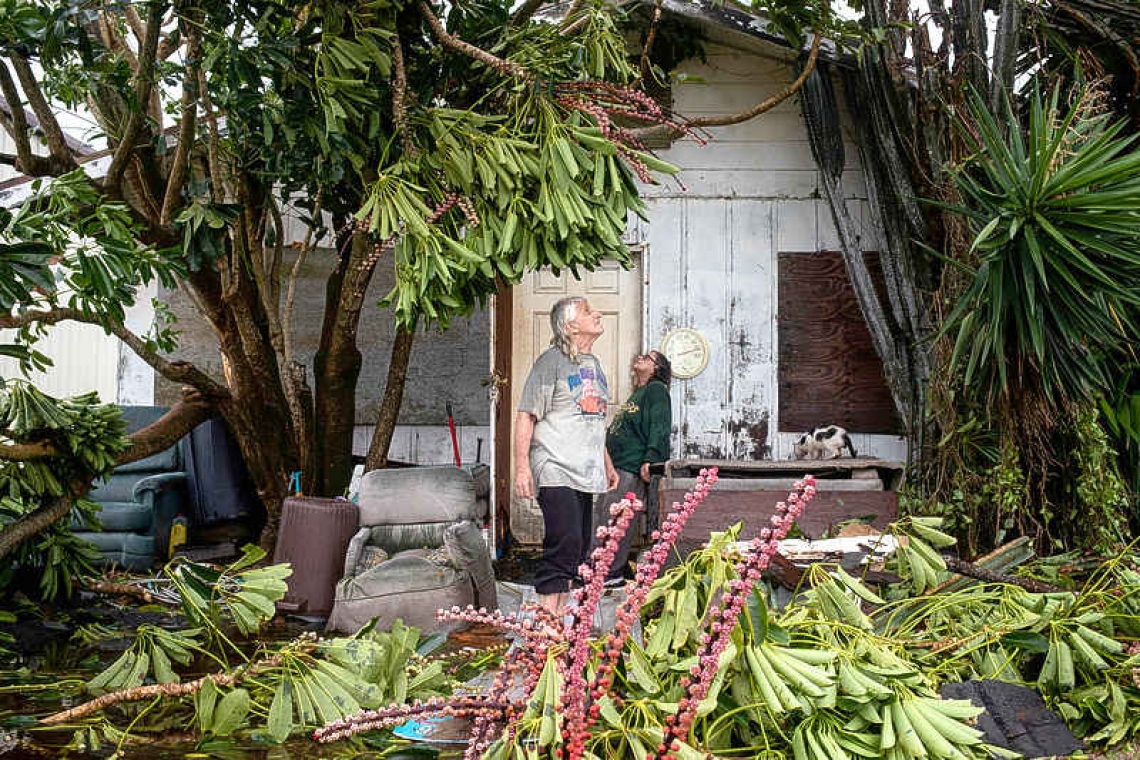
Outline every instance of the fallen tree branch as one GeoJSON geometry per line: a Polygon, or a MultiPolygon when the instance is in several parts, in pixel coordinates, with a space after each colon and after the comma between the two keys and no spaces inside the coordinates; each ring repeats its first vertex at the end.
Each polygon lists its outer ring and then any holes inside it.
{"type": "MultiPolygon", "coordinates": [[[[774,108],[799,91],[815,69],[822,40],[822,35],[813,32],[813,40],[808,58],[799,76],[784,89],[747,110],[733,115],[721,116],[699,117],[685,122],[688,128],[699,128],[728,126],[748,121],[774,108]]],[[[654,126],[628,130],[629,134],[643,141],[649,139],[665,137],[672,139],[684,133],[676,125],[660,124],[654,126]]]]}
{"type": "MultiPolygon", "coordinates": [[[[283,659],[279,653],[239,668],[231,673],[210,674],[194,680],[182,683],[152,684],[109,693],[67,710],[40,719],[40,724],[51,725],[66,723],[100,711],[112,705],[124,702],[142,701],[158,697],[175,698],[196,694],[208,682],[212,682],[215,686],[226,687],[233,686],[247,679],[254,678],[262,672],[281,666],[283,659]]],[[[310,650],[316,646],[316,641],[302,643],[302,650],[310,650]]]]}
{"type": "Polygon", "coordinates": [[[156,597],[150,592],[139,586],[128,584],[122,584],[96,580],[92,578],[84,578],[84,585],[89,590],[101,594],[111,596],[129,596],[148,604],[159,603],[172,604],[156,597]]]}
{"type": "Polygon", "coordinates": [[[57,456],[59,452],[50,440],[42,440],[36,442],[26,443],[0,444],[0,459],[12,461],[30,461],[57,456]]]}
{"type": "Polygon", "coordinates": [[[182,387],[182,398],[156,421],[145,427],[127,436],[130,445],[115,456],[115,464],[123,464],[141,459],[169,448],[203,422],[213,417],[216,412],[210,399],[197,389],[192,387],[182,387]]]}
{"type": "MultiPolygon", "coordinates": [[[[115,464],[123,464],[139,460],[169,448],[200,424],[214,416],[215,410],[207,397],[195,388],[185,386],[182,390],[182,398],[159,419],[147,426],[127,436],[129,446],[115,455],[115,464]]],[[[29,461],[64,456],[51,440],[42,440],[28,443],[0,444],[0,459],[15,461],[29,461]]]]}
{"type": "Polygon", "coordinates": [[[422,14],[436,37],[443,46],[479,61],[504,75],[520,77],[527,80],[531,79],[530,73],[519,64],[498,57],[469,43],[463,41],[447,32],[442,23],[425,0],[420,0],[419,5],[422,14]]]}
{"type": "MultiPolygon", "coordinates": [[[[179,360],[171,361],[165,359],[147,345],[146,341],[122,325],[111,324],[110,331],[130,347],[140,358],[169,380],[193,386],[211,398],[224,398],[229,396],[228,389],[191,363],[179,360]]],[[[77,309],[60,307],[42,311],[28,311],[18,315],[0,316],[0,328],[17,328],[36,323],[50,325],[65,321],[82,322],[106,327],[102,321],[77,309]]]]}
{"type": "Polygon", "coordinates": [[[0,530],[0,558],[4,557],[21,543],[45,530],[53,524],[69,515],[75,498],[74,494],[86,492],[91,484],[89,480],[87,483],[73,483],[69,490],[69,495],[58,497],[0,530]]]}
{"type": "Polygon", "coordinates": [[[944,559],[948,569],[958,574],[986,582],[1015,585],[1034,593],[1053,593],[1066,591],[1066,589],[1050,584],[1031,579],[1017,577],[994,571],[970,562],[948,557],[944,559]]]}

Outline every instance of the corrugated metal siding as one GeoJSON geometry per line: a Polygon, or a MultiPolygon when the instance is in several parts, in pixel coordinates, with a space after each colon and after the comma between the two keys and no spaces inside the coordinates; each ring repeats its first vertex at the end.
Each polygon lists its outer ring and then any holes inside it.
{"type": "MultiPolygon", "coordinates": [[[[649,209],[647,271],[646,338],[655,347],[669,329],[686,325],[703,331],[713,349],[708,367],[694,379],[674,381],[673,391],[675,428],[673,455],[742,459],[781,458],[788,456],[794,436],[777,434],[777,254],[782,251],[834,250],[839,246],[828,207],[821,197],[816,171],[797,103],[792,99],[750,122],[711,130],[714,139],[704,147],[685,139],[660,152],[662,158],[684,168],[679,181],[644,189],[649,209]]],[[[674,108],[687,117],[739,113],[784,88],[794,75],[786,64],[714,45],[708,49],[707,64],[691,61],[681,68],[700,81],[674,87],[674,108]]],[[[905,445],[897,437],[852,433],[861,452],[895,459],[905,455],[905,445]]],[[[854,146],[848,143],[844,179],[847,196],[858,200],[866,196],[854,146]]],[[[864,245],[873,250],[876,238],[868,228],[864,245]]]]}
{"type": "MultiPolygon", "coordinates": [[[[92,325],[68,322],[59,324],[49,329],[46,335],[36,345],[37,350],[51,358],[55,364],[44,372],[32,374],[29,378],[42,391],[56,397],[64,397],[96,390],[103,402],[113,403],[117,400],[119,356],[119,343],[116,337],[105,334],[101,328],[92,325]]],[[[7,378],[20,376],[17,362],[3,357],[0,361],[0,376],[7,378]]],[[[0,341],[5,341],[5,335],[0,332],[0,341]]]]}

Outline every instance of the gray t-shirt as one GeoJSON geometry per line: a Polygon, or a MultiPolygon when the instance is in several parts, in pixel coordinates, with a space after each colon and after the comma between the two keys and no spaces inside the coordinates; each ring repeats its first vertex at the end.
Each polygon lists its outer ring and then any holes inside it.
{"type": "Polygon", "coordinates": [[[536,487],[567,486],[586,493],[605,493],[607,489],[605,466],[606,407],[609,400],[608,383],[598,361],[592,354],[579,354],[577,364],[556,348],[551,347],[538,357],[527,379],[520,399],[519,410],[532,414],[536,419],[529,456],[536,487]]]}

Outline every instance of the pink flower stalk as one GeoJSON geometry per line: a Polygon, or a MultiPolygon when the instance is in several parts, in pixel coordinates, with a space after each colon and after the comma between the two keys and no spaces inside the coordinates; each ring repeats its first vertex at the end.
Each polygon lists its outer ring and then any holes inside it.
{"type": "Polygon", "coordinates": [[[499,611],[488,612],[485,608],[476,609],[472,604],[464,608],[454,606],[449,609],[439,609],[435,615],[440,622],[457,621],[485,624],[518,635],[529,642],[540,639],[548,645],[561,639],[558,629],[550,625],[548,621],[543,621],[535,617],[523,617],[517,614],[506,614],[499,611]]]}
{"type": "Polygon", "coordinates": [[[320,743],[334,742],[362,732],[390,727],[406,721],[412,717],[430,715],[434,716],[443,715],[464,718],[469,718],[486,714],[502,714],[509,706],[504,702],[481,697],[456,698],[446,699],[437,697],[422,702],[418,701],[410,705],[397,704],[375,710],[367,710],[347,718],[331,722],[314,732],[313,738],[320,743]]]}
{"type": "Polygon", "coordinates": [[[786,502],[778,503],[770,521],[772,527],[764,527],[752,541],[750,553],[736,565],[736,578],[730,581],[714,609],[708,614],[711,622],[709,632],[702,637],[702,643],[698,653],[698,664],[694,665],[690,675],[680,679],[686,693],[679,702],[677,714],[666,716],[662,742],[647,760],[663,760],[674,757],[679,744],[688,734],[700,703],[707,696],[711,683],[719,668],[719,658],[730,641],[730,636],[753,588],[770,562],[771,556],[778,551],[778,542],[785,537],[797,518],[816,494],[815,481],[811,474],[796,482],[786,502]]]}
{"type": "Polygon", "coordinates": [[[613,144],[619,155],[642,182],[653,183],[654,179],[645,163],[634,151],[646,151],[646,147],[634,134],[612,123],[615,117],[668,127],[671,132],[687,135],[703,146],[708,140],[695,132],[687,122],[665,112],[656,101],[640,90],[603,81],[561,82],[556,87],[556,102],[569,112],[580,112],[590,117],[601,131],[602,136],[613,144]]]}
{"type": "Polygon", "coordinates": [[[652,533],[656,544],[639,558],[635,574],[635,582],[616,615],[614,630],[607,635],[597,669],[589,688],[590,705],[586,718],[586,730],[595,722],[598,712],[597,702],[606,695],[612,682],[612,674],[639,613],[673,546],[680,537],[689,518],[706,497],[718,479],[718,468],[700,469],[693,491],[685,494],[682,502],[674,502],[671,510],[659,530],[652,533]]]}
{"type": "Polygon", "coordinates": [[[633,493],[627,493],[623,500],[611,506],[611,516],[607,525],[597,528],[598,543],[591,555],[591,564],[583,563],[578,571],[586,585],[572,594],[575,606],[571,620],[566,629],[566,639],[571,646],[560,662],[565,679],[563,721],[564,757],[576,760],[583,755],[588,734],[585,668],[591,652],[590,635],[596,610],[604,593],[604,584],[621,542],[636,515],[644,506],[633,493]]]}

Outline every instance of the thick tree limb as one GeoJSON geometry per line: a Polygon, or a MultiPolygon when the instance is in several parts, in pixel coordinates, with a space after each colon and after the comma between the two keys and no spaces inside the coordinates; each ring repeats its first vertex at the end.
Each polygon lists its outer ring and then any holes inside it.
{"type": "MultiPolygon", "coordinates": [[[[43,94],[38,81],[27,59],[16,53],[10,53],[10,58],[30,108],[37,118],[44,138],[52,158],[52,174],[62,174],[74,169],[77,165],[53,111],[43,94]]],[[[18,98],[13,104],[13,111],[20,106],[18,98]]]]}
{"type": "MultiPolygon", "coordinates": [[[[182,390],[182,398],[159,419],[147,426],[127,436],[129,445],[115,456],[114,460],[117,465],[140,460],[171,447],[197,426],[216,415],[211,400],[195,388],[185,386],[182,390]]],[[[62,456],[62,452],[48,439],[30,443],[0,444],[0,459],[15,461],[29,461],[62,456]]]]}
{"type": "MultiPolygon", "coordinates": [[[[194,365],[184,361],[170,361],[163,358],[140,337],[121,325],[110,325],[111,332],[125,343],[141,358],[170,381],[192,385],[210,397],[221,398],[229,395],[229,390],[194,365]]],[[[65,321],[74,321],[105,326],[99,318],[84,313],[77,309],[61,307],[44,311],[29,311],[15,316],[0,316],[0,329],[17,328],[36,323],[50,325],[65,321]]]]}
{"type": "Polygon", "coordinates": [[[6,63],[0,58],[0,92],[9,106],[11,113],[10,121],[6,119],[4,126],[13,139],[17,152],[17,160],[14,165],[23,173],[35,176],[51,174],[51,162],[44,157],[35,155],[32,150],[30,136],[30,126],[23,108],[21,96],[6,63]]]}
{"type": "Polygon", "coordinates": [[[463,41],[447,32],[439,18],[435,15],[430,6],[425,0],[419,0],[419,7],[422,14],[438,40],[445,47],[481,62],[504,75],[517,77],[530,80],[531,76],[529,72],[519,64],[498,57],[469,43],[463,41]]]}
{"type": "MultiPolygon", "coordinates": [[[[698,128],[728,126],[748,121],[774,108],[799,91],[815,69],[823,36],[815,32],[809,56],[800,75],[784,89],[747,110],[736,114],[723,116],[699,117],[685,122],[689,128],[698,128]]],[[[627,131],[639,140],[667,138],[672,139],[681,135],[682,131],[673,125],[662,124],[627,131]]]]}
{"type": "Polygon", "coordinates": [[[0,459],[12,461],[30,461],[58,456],[59,452],[50,440],[44,440],[31,443],[0,444],[0,459]]]}
{"type": "Polygon", "coordinates": [[[533,15],[547,0],[527,0],[515,11],[510,20],[510,26],[517,27],[524,25],[533,15]]]}
{"type": "Polygon", "coordinates": [[[180,203],[183,186],[186,178],[190,151],[194,143],[197,127],[197,109],[201,47],[200,37],[192,24],[186,24],[186,58],[182,85],[181,114],[177,144],[167,183],[158,224],[165,226],[171,224],[174,210],[180,203]]]}
{"type": "MultiPolygon", "coordinates": [[[[56,498],[13,523],[0,530],[0,558],[4,557],[24,541],[39,534],[56,522],[68,516],[75,497],[71,495],[56,498]]],[[[78,492],[87,491],[86,487],[81,487],[78,492]]]]}
{"type": "MultiPolygon", "coordinates": [[[[183,399],[157,421],[128,437],[131,445],[116,455],[115,462],[119,464],[138,460],[169,447],[203,421],[213,415],[213,408],[200,393],[192,389],[183,389],[183,399]]],[[[88,492],[92,481],[88,480],[69,483],[67,495],[55,499],[0,530],[0,558],[4,557],[23,542],[37,535],[58,521],[68,516],[76,496],[88,492]]],[[[7,446],[3,450],[10,451],[15,447],[7,446]]],[[[45,446],[41,443],[32,446],[45,446]]]]}
{"type": "Polygon", "coordinates": [[[208,682],[212,682],[215,686],[228,687],[257,676],[261,672],[282,666],[282,657],[279,653],[240,668],[231,673],[210,674],[194,680],[182,683],[154,684],[109,693],[70,709],[43,718],[40,722],[46,725],[66,723],[100,711],[114,704],[153,699],[157,697],[174,698],[195,694],[208,682]]]}
{"type": "Polygon", "coordinates": [[[182,387],[182,398],[156,421],[128,436],[129,446],[115,456],[116,464],[124,464],[142,459],[171,447],[200,424],[215,416],[215,409],[212,400],[193,387],[182,387]]]}
{"type": "Polygon", "coordinates": [[[139,68],[134,82],[135,96],[135,104],[128,117],[106,176],[105,183],[113,188],[119,184],[134,152],[145,122],[145,110],[141,104],[148,103],[154,82],[155,65],[162,18],[165,8],[164,4],[154,0],[149,9],[146,31],[146,37],[139,51],[139,68]]]}

